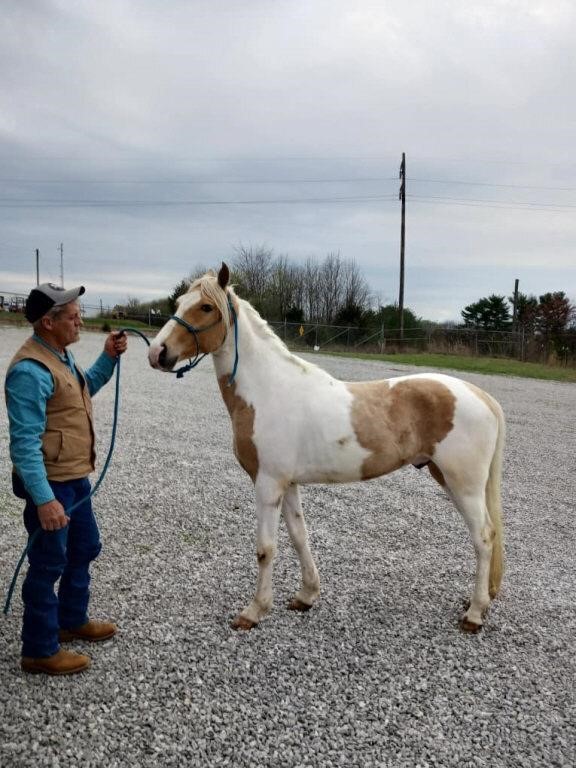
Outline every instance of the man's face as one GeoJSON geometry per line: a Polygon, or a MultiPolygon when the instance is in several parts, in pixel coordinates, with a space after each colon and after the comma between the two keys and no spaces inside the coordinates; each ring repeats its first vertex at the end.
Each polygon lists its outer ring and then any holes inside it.
{"type": "Polygon", "coordinates": [[[80,328],[83,324],[80,312],[80,307],[78,302],[74,301],[63,306],[56,317],[46,318],[45,325],[53,337],[58,346],[63,348],[74,342],[79,341],[80,328]]]}

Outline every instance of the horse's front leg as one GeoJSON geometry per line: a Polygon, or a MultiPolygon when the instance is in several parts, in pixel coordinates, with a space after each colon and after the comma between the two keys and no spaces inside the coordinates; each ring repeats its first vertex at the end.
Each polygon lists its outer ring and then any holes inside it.
{"type": "Polygon", "coordinates": [[[232,628],[248,630],[253,628],[270,611],[273,601],[273,591],[272,582],[273,564],[276,553],[279,519],[284,490],[278,483],[270,478],[257,477],[255,485],[257,528],[257,549],[258,575],[256,592],[251,602],[235,618],[232,623],[232,628]]]}
{"type": "Polygon", "coordinates": [[[309,609],[320,595],[320,582],[318,572],[308,542],[308,535],[305,521],[302,511],[299,489],[297,485],[290,485],[285,494],[282,507],[282,513],[286,523],[291,541],[299,557],[301,568],[302,583],[300,589],[288,605],[289,609],[304,611],[309,609]]]}

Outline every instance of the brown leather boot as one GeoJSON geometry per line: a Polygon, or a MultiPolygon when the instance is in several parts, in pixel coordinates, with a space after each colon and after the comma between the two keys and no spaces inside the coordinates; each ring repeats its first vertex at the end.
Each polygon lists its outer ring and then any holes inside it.
{"type": "Polygon", "coordinates": [[[75,639],[96,642],[107,640],[115,635],[117,631],[117,626],[111,622],[100,621],[96,620],[90,620],[79,627],[59,630],[59,638],[60,642],[68,642],[75,639]]]}
{"type": "Polygon", "coordinates": [[[44,673],[50,675],[64,675],[78,673],[90,667],[91,663],[91,659],[86,655],[60,648],[56,653],[48,657],[33,658],[29,657],[22,657],[21,662],[21,667],[23,671],[33,673],[44,673]]]}

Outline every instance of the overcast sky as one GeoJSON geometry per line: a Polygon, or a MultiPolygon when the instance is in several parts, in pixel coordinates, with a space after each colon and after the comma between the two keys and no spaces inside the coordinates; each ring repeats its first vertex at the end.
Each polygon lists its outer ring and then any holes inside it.
{"type": "Polygon", "coordinates": [[[407,159],[406,304],[418,315],[435,320],[458,319],[462,306],[491,293],[510,296],[517,277],[525,294],[564,290],[576,302],[576,4],[571,0],[502,0],[471,2],[456,0],[123,0],[2,0],[0,55],[0,179],[0,292],[27,291],[36,283],[35,248],[40,248],[40,281],[60,281],[60,242],[64,245],[65,285],[86,285],[86,304],[113,304],[134,296],[146,301],[165,295],[197,265],[218,266],[238,245],[267,246],[297,262],[335,252],[356,261],[380,304],[397,300],[400,228],[398,169],[403,151],[407,159]]]}

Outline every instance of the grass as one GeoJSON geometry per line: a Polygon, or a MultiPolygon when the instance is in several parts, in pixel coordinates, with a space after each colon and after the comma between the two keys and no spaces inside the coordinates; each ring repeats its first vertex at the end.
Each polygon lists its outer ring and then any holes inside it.
{"type": "Polygon", "coordinates": [[[401,353],[389,355],[334,352],[327,352],[321,354],[369,360],[378,360],[388,362],[430,368],[437,368],[494,375],[502,375],[568,382],[576,382],[576,368],[553,366],[538,363],[524,362],[511,359],[427,353],[401,353]]]}

